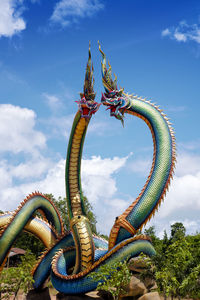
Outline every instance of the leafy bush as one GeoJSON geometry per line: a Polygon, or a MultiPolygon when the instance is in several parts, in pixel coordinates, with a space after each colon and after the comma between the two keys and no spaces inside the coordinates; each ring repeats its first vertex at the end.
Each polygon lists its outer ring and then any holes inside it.
{"type": "Polygon", "coordinates": [[[97,290],[102,290],[109,291],[112,295],[114,299],[119,299],[119,296],[125,294],[126,292],[126,287],[130,280],[131,274],[129,269],[127,265],[127,259],[126,261],[113,263],[109,265],[102,265],[99,270],[99,272],[94,273],[90,275],[90,277],[97,281],[99,281],[97,288],[97,290]]]}
{"type": "Polygon", "coordinates": [[[4,268],[1,274],[0,275],[0,285],[1,299],[9,299],[10,295],[15,295],[15,298],[19,290],[20,289],[22,289],[26,294],[30,288],[31,288],[34,281],[31,275],[31,270],[36,260],[34,255],[27,251],[25,255],[21,257],[21,262],[18,267],[16,267],[4,268]]]}

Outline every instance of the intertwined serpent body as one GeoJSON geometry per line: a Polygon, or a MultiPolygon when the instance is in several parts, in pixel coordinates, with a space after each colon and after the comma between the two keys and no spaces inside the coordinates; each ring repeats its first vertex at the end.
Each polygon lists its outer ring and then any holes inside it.
{"type": "Polygon", "coordinates": [[[154,151],[152,167],[145,185],[137,199],[131,204],[121,216],[117,217],[110,234],[109,245],[102,239],[92,235],[89,221],[85,213],[81,184],[80,174],[82,151],[87,128],[92,115],[98,110],[99,104],[94,101],[95,95],[93,88],[93,68],[91,64],[91,56],[89,48],[89,57],[86,72],[84,87],[84,92],[78,102],[79,108],[74,120],[69,141],[66,163],[66,190],[71,232],[64,232],[61,218],[53,203],[39,193],[35,193],[28,197],[15,213],[0,216],[1,235],[0,240],[0,262],[2,266],[14,241],[21,230],[25,230],[31,232],[41,239],[47,248],[35,267],[33,271],[34,283],[34,288],[40,288],[50,274],[53,285],[58,291],[71,294],[87,292],[96,288],[99,283],[90,277],[92,272],[100,272],[101,265],[109,264],[139,255],[142,252],[150,256],[156,253],[148,237],[142,236],[134,236],[151,217],[160,204],[167,190],[171,180],[175,163],[175,144],[173,131],[166,116],[158,107],[143,99],[125,94],[123,90],[118,90],[116,80],[112,81],[111,68],[107,69],[105,56],[100,48],[103,59],[102,66],[102,78],[105,92],[102,96],[102,103],[110,108],[111,115],[123,121],[124,112],[136,116],[145,121],[151,131],[154,145],[154,151]],[[47,221],[31,217],[36,209],[41,209],[47,221]],[[73,267],[73,274],[67,271],[73,267]],[[43,234],[39,233],[41,227],[43,234]]]}

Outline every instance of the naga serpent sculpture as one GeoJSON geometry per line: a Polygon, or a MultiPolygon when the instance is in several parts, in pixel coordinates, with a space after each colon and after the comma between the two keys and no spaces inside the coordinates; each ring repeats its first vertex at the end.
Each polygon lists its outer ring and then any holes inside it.
{"type": "Polygon", "coordinates": [[[92,235],[90,224],[85,212],[80,175],[82,151],[88,125],[92,116],[101,105],[94,101],[95,95],[93,88],[94,82],[90,48],[84,84],[84,92],[80,94],[81,99],[77,101],[79,108],[73,123],[68,145],[65,176],[67,201],[71,232],[64,232],[62,220],[52,201],[38,192],[29,195],[22,203],[15,212],[0,215],[0,266],[3,267],[10,249],[18,234],[23,230],[30,232],[40,239],[47,248],[40,258],[33,270],[34,288],[38,289],[42,287],[46,279],[50,276],[53,286],[62,293],[71,294],[85,293],[96,288],[99,282],[91,277],[92,272],[100,272],[101,265],[108,265],[118,261],[122,261],[138,255],[142,252],[150,256],[154,255],[155,251],[148,237],[141,235],[135,235],[138,230],[142,228],[155,212],[163,199],[169,186],[172,177],[175,164],[175,140],[172,128],[166,116],[157,106],[144,99],[124,93],[123,89],[117,90],[117,79],[112,80],[111,66],[107,69],[105,55],[99,45],[99,49],[102,55],[102,79],[105,90],[101,100],[102,104],[107,106],[110,110],[110,114],[123,122],[125,113],[137,116],[146,122],[152,134],[154,147],[153,161],[150,173],[142,191],[138,197],[121,216],[117,217],[110,234],[109,243],[99,237],[92,235]],[[42,213],[43,219],[32,216],[37,209],[42,213]]]}

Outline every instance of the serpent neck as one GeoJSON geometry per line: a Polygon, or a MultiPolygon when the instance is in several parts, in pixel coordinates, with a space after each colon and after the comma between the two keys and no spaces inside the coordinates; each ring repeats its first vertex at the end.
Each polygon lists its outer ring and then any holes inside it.
{"type": "Polygon", "coordinates": [[[80,174],[81,166],[82,151],[85,137],[88,125],[90,120],[80,116],[82,114],[78,111],[74,119],[68,146],[68,150],[67,154],[66,165],[65,177],[66,181],[66,190],[68,210],[70,222],[70,227],[72,231],[73,236],[76,248],[76,265],[75,263],[74,273],[77,273],[91,266],[94,260],[94,245],[89,221],[85,214],[84,204],[82,191],[80,174]]]}
{"type": "Polygon", "coordinates": [[[70,221],[74,216],[85,214],[83,203],[83,197],[81,185],[81,180],[80,175],[82,152],[85,136],[90,119],[81,118],[80,112],[77,112],[72,127],[71,134],[69,139],[67,155],[65,172],[66,188],[67,201],[69,216],[70,221]]]}
{"type": "Polygon", "coordinates": [[[172,176],[175,162],[175,144],[173,135],[173,131],[166,117],[159,108],[153,105],[149,102],[142,101],[137,99],[131,99],[129,108],[125,112],[136,116],[144,120],[150,129],[152,135],[154,147],[153,163],[152,164],[151,170],[145,185],[140,194],[137,198],[116,221],[111,231],[109,242],[109,248],[123,240],[135,234],[137,230],[141,229],[144,224],[150,219],[161,202],[168,187],[172,176]]]}

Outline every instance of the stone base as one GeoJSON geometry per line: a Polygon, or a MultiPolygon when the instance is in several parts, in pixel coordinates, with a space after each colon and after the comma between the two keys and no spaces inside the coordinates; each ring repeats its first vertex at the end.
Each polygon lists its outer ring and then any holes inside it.
{"type": "Polygon", "coordinates": [[[159,296],[158,292],[153,292],[145,294],[138,299],[139,300],[161,300],[160,296],[159,296]]]}

